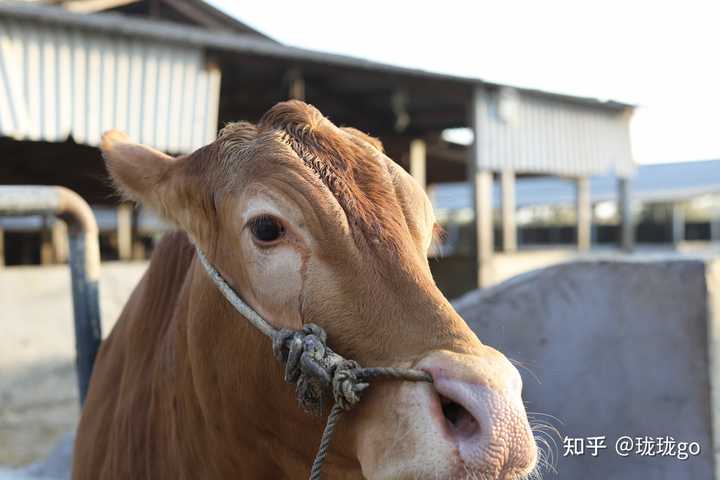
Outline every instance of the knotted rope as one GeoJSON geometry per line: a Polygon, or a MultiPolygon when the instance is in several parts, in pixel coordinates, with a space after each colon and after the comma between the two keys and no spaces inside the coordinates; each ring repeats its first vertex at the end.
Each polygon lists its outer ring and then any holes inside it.
{"type": "Polygon", "coordinates": [[[302,409],[310,414],[321,415],[331,400],[333,404],[327,419],[319,447],[311,468],[310,480],[320,480],[321,471],[336,425],[344,412],[349,410],[359,403],[361,393],[369,387],[371,381],[381,379],[432,382],[432,378],[427,372],[415,369],[397,368],[362,368],[356,361],[345,359],[327,346],[327,334],[322,328],[314,324],[305,324],[302,330],[296,331],[275,328],[266,321],[245,302],[240,297],[208,260],[200,248],[196,245],[197,256],[210,278],[230,304],[262,333],[271,338],[274,356],[285,366],[284,381],[295,384],[297,400],[302,409]]]}

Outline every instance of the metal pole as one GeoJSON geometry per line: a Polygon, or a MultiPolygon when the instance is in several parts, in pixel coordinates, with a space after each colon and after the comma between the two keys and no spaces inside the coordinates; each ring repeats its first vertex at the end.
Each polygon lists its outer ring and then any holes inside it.
{"type": "Polygon", "coordinates": [[[100,264],[98,236],[98,229],[95,218],[88,204],[76,193],[63,187],[47,186],[0,186],[0,215],[8,215],[19,216],[45,214],[55,214],[67,223],[69,240],[71,277],[75,330],[76,352],[76,362],[80,402],[82,407],[86,396],[95,359],[101,340],[101,330],[98,291],[100,264]]]}

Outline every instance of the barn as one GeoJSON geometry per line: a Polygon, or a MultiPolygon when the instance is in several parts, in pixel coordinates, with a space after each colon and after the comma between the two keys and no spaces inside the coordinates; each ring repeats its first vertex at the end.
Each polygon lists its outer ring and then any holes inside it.
{"type": "MultiPolygon", "coordinates": [[[[635,171],[628,129],[634,106],[622,103],[557,94],[395,66],[283,45],[199,0],[50,0],[39,3],[0,3],[0,184],[59,184],[77,191],[92,205],[100,225],[103,258],[123,260],[145,256],[154,236],[164,227],[151,214],[119,202],[107,182],[97,148],[102,131],[119,127],[141,142],[173,154],[184,154],[211,141],[223,123],[240,119],[255,120],[275,102],[295,97],[313,104],[336,123],[354,126],[382,139],[388,153],[424,185],[466,181],[472,189],[475,273],[470,286],[486,285],[491,279],[494,253],[492,195],[494,181],[501,187],[501,251],[512,252],[516,249],[515,178],[531,176],[560,176],[576,182],[577,248],[588,249],[591,233],[589,176],[609,172],[616,174],[622,223],[618,243],[628,250],[633,244],[629,180],[635,171]],[[471,132],[472,142],[452,143],[446,134],[458,128],[471,132]]],[[[63,262],[66,257],[62,222],[38,218],[3,220],[0,224],[0,261],[6,264],[63,262]]]]}

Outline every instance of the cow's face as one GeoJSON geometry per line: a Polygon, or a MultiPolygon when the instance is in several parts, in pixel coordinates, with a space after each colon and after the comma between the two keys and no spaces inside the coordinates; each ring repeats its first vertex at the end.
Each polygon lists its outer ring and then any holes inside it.
{"type": "Polygon", "coordinates": [[[481,343],[435,286],[426,256],[433,237],[434,219],[428,198],[416,182],[384,155],[378,142],[352,129],[338,129],[313,108],[299,102],[288,102],[272,108],[256,126],[245,123],[227,125],[215,143],[187,157],[174,159],[129,141],[117,132],[106,135],[103,147],[110,171],[123,190],[151,205],[190,233],[249,304],[274,326],[298,330],[305,323],[316,323],[326,329],[331,347],[347,358],[358,360],[363,366],[398,366],[424,369],[431,374],[435,383],[380,382],[366,391],[359,407],[345,417],[333,449],[340,456],[356,458],[366,478],[455,478],[512,479],[532,472],[538,454],[521,398],[520,374],[501,353],[481,343]]]}

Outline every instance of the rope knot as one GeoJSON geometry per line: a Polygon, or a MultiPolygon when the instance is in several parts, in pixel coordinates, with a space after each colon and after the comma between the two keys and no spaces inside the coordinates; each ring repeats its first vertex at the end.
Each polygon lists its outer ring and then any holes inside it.
{"type": "Polygon", "coordinates": [[[279,330],[273,335],[273,351],[275,356],[285,367],[285,382],[296,384],[296,398],[302,409],[316,415],[321,415],[329,401],[337,402],[345,411],[350,409],[361,400],[359,395],[369,385],[360,381],[357,374],[360,367],[357,362],[345,359],[326,346],[327,336],[322,328],[314,324],[306,324],[301,331],[279,330]]]}
{"type": "Polygon", "coordinates": [[[356,361],[350,360],[344,360],[336,366],[333,377],[333,395],[336,404],[346,411],[352,409],[360,400],[360,395],[369,385],[369,383],[362,382],[358,374],[360,370],[360,366],[356,361]]]}

